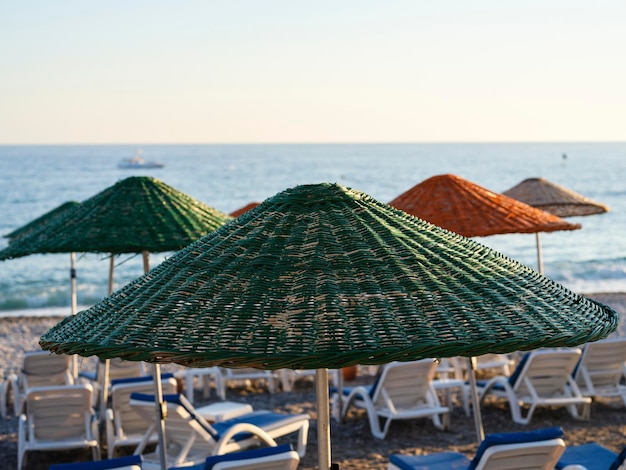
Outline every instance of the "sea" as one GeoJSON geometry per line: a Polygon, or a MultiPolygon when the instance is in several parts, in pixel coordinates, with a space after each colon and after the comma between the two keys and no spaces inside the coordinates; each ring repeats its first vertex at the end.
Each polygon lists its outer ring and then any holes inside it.
{"type": "MultiPolygon", "coordinates": [[[[6,235],[67,201],[83,201],[129,176],[151,176],[225,213],[229,213],[253,201],[260,202],[288,188],[303,184],[331,182],[362,191],[382,202],[387,202],[429,177],[444,174],[454,174],[496,192],[503,192],[529,177],[541,177],[608,206],[609,212],[598,215],[568,218],[569,222],[582,224],[581,230],[544,233],[540,236],[545,275],[577,293],[626,292],[626,142],[608,143],[557,142],[553,143],[329,144],[163,145],[76,145],[0,146],[0,235],[6,235]],[[158,169],[120,169],[117,163],[134,155],[139,148],[145,159],[160,161],[165,167],[158,169]]],[[[22,258],[0,261],[0,316],[70,314],[70,254],[37,254],[22,258]]],[[[108,295],[109,258],[104,254],[78,253],[76,262],[78,309],[92,305],[108,295]]],[[[537,270],[537,247],[535,234],[505,234],[474,239],[537,270]]],[[[143,273],[142,259],[138,254],[115,257],[115,291],[143,273]]],[[[154,253],[149,256],[152,267],[173,253],[154,253]]],[[[0,250],[8,245],[8,238],[1,237],[0,250]]]]}

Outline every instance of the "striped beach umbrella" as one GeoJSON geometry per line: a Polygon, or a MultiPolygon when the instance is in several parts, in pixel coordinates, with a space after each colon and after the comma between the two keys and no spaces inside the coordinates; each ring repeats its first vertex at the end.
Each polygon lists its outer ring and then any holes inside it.
{"type": "Polygon", "coordinates": [[[53,352],[176,364],[193,367],[254,367],[262,369],[317,369],[316,383],[319,469],[329,469],[331,460],[327,370],[359,364],[380,364],[436,357],[473,356],[489,353],[503,353],[553,346],[572,346],[604,338],[617,327],[618,317],[614,310],[570,291],[520,263],[474,241],[402,212],[361,192],[337,184],[323,183],[292,187],[268,199],[255,208],[190,245],[91,308],[59,322],[39,339],[42,348],[53,352]]]}
{"type": "Polygon", "coordinates": [[[396,197],[389,204],[408,213],[428,221],[436,225],[467,237],[481,237],[499,234],[522,233],[536,233],[538,264],[538,272],[543,273],[540,239],[538,235],[541,232],[548,232],[580,229],[582,225],[569,223],[555,215],[531,206],[505,195],[497,193],[453,174],[445,174],[431,177],[418,184],[396,197]]]}

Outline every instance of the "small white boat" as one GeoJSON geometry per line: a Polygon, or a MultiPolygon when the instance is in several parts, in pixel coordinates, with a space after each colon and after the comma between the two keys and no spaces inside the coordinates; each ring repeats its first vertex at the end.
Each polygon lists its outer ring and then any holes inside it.
{"type": "Polygon", "coordinates": [[[119,168],[128,169],[144,169],[163,168],[164,164],[160,162],[156,161],[146,161],[142,156],[142,151],[143,150],[139,149],[134,157],[122,160],[118,165],[119,168]]]}

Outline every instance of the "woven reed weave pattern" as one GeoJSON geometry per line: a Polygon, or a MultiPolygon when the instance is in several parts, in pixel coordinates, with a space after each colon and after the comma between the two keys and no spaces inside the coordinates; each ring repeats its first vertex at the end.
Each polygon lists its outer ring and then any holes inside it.
{"type": "Polygon", "coordinates": [[[432,177],[416,185],[392,200],[389,204],[410,214],[467,237],[487,236],[496,234],[550,232],[560,230],[573,230],[582,228],[580,224],[572,224],[554,215],[528,205],[510,197],[496,193],[455,175],[446,174],[432,177]]]}
{"type": "Polygon", "coordinates": [[[0,259],[14,258],[35,253],[99,252],[106,253],[116,253],[161,252],[178,250],[226,223],[231,217],[151,177],[129,177],[84,201],[40,229],[14,240],[9,246],[0,252],[0,259]]]}
{"type": "Polygon", "coordinates": [[[561,217],[580,216],[593,215],[608,212],[608,207],[583,196],[564,187],[548,181],[543,178],[528,178],[503,193],[507,196],[561,217]]]}
{"type": "Polygon", "coordinates": [[[366,194],[334,184],[296,186],[280,193],[189,246],[95,306],[61,322],[42,336],[40,346],[55,352],[197,366],[256,367],[265,369],[339,367],[355,364],[377,364],[398,360],[509,352],[547,346],[571,346],[603,338],[617,327],[617,314],[612,309],[579,296],[530,269],[478,243],[442,229],[379,202],[366,194]]]}
{"type": "Polygon", "coordinates": [[[4,236],[5,238],[14,239],[32,233],[53,222],[57,218],[62,217],[70,211],[75,209],[79,202],[75,201],[68,201],[21,227],[4,236]]]}

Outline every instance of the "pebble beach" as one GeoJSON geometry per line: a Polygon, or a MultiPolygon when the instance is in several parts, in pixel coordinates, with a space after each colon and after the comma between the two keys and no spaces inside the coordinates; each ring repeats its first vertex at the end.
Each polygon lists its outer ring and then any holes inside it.
{"type": "MultiPolygon", "coordinates": [[[[393,453],[427,454],[445,451],[459,451],[472,458],[477,448],[473,418],[467,416],[461,407],[457,406],[452,411],[450,429],[443,431],[436,429],[430,420],[396,421],[392,425],[385,440],[377,439],[370,434],[366,413],[360,410],[352,411],[344,423],[331,422],[332,461],[338,463],[341,469],[387,469],[389,455],[393,453]]],[[[485,433],[529,430],[561,425],[565,432],[565,441],[569,446],[594,441],[618,453],[626,444],[626,409],[621,401],[594,401],[591,408],[591,418],[587,421],[574,420],[564,409],[538,409],[530,424],[524,426],[513,423],[506,403],[486,400],[482,409],[485,433]]],[[[315,388],[311,381],[298,382],[294,391],[271,394],[262,387],[250,386],[228,389],[227,400],[249,402],[256,409],[269,409],[291,413],[306,412],[312,417],[307,454],[302,460],[299,469],[317,469],[317,454],[315,388]]],[[[59,316],[38,315],[34,316],[7,316],[0,318],[0,378],[5,378],[19,369],[24,351],[39,350],[38,337],[63,318],[59,316]]],[[[0,422],[0,469],[15,469],[17,462],[17,421],[10,402],[8,415],[0,422]]],[[[50,464],[90,459],[88,452],[72,452],[29,453],[27,469],[47,469],[50,464]]],[[[626,314],[626,293],[599,293],[586,296],[612,307],[624,318],[626,314]]],[[[354,383],[366,383],[373,379],[366,368],[360,368],[354,383]]],[[[79,367],[84,370],[92,370],[95,364],[94,358],[79,358],[79,367]]],[[[626,336],[626,323],[621,320],[618,329],[612,336],[626,336]]],[[[213,399],[199,396],[198,401],[213,399]]]]}

